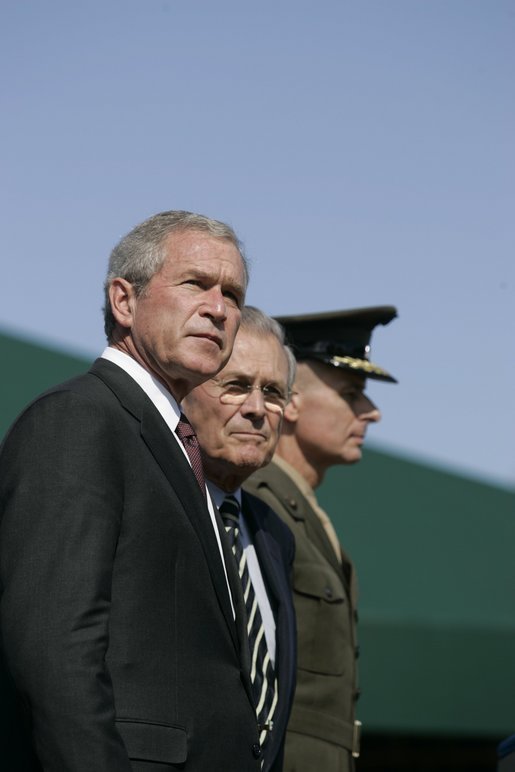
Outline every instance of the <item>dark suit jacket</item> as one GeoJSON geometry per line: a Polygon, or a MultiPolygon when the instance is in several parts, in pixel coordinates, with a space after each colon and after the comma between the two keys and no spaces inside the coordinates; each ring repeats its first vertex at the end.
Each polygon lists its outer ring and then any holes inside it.
{"type": "MultiPolygon", "coordinates": [[[[248,670],[248,656],[233,619],[221,559],[205,501],[185,457],[150,399],[120,367],[98,359],[88,373],[44,394],[21,415],[2,447],[0,466],[0,556],[1,628],[4,657],[44,772],[144,772],[172,770],[240,772],[260,771],[258,735],[248,670]]],[[[237,611],[243,601],[235,588],[237,611]]]]}
{"type": "Polygon", "coordinates": [[[289,526],[295,538],[293,593],[297,622],[298,644],[298,663],[296,692],[286,738],[284,772],[310,772],[317,769],[327,772],[349,772],[355,768],[352,757],[354,710],[356,695],[355,611],[357,591],[354,568],[342,550],[342,565],[338,562],[335,552],[314,509],[293,480],[274,462],[250,476],[244,487],[267,503],[289,526]]]}
{"type": "Polygon", "coordinates": [[[242,491],[242,510],[257,556],[276,624],[276,659],[275,668],[278,679],[278,703],[274,718],[274,726],[265,753],[264,772],[280,772],[282,766],[285,734],[293,700],[295,685],[296,659],[296,640],[295,617],[291,587],[294,553],[294,540],[290,531],[276,514],[269,507],[256,497],[242,491]]]}

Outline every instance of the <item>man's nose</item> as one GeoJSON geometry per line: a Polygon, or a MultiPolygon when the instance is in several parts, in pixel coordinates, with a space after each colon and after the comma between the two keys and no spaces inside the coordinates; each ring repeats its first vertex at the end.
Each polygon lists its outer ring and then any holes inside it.
{"type": "Polygon", "coordinates": [[[360,412],[360,417],[364,420],[374,423],[381,421],[381,413],[378,407],[365,395],[363,395],[363,403],[362,408],[360,412]]]}
{"type": "Polygon", "coordinates": [[[205,291],[202,300],[203,301],[200,313],[209,317],[217,321],[222,321],[226,319],[227,313],[225,298],[219,287],[211,287],[210,289],[205,291]]]}
{"type": "Polygon", "coordinates": [[[266,413],[266,409],[263,392],[259,387],[254,387],[249,392],[242,405],[241,409],[242,415],[253,415],[261,417],[266,413]]]}

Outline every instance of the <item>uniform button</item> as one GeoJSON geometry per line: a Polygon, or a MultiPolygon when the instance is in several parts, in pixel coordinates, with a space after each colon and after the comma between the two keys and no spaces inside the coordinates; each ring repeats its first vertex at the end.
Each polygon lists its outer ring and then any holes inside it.
{"type": "Polygon", "coordinates": [[[291,498],[287,498],[286,501],[289,506],[294,509],[298,508],[297,507],[297,502],[295,499],[291,498]]]}
{"type": "Polygon", "coordinates": [[[255,759],[259,759],[261,757],[262,753],[262,749],[259,743],[256,743],[252,745],[252,752],[255,759]]]}
{"type": "Polygon", "coordinates": [[[328,599],[332,599],[333,597],[333,592],[330,586],[326,586],[324,589],[324,593],[326,598],[328,599]]]}

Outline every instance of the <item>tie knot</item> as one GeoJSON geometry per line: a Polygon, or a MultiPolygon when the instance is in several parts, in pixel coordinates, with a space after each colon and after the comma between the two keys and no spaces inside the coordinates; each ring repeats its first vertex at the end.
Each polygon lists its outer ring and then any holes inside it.
{"type": "Polygon", "coordinates": [[[183,441],[192,437],[195,436],[195,433],[192,426],[186,416],[182,412],[176,428],[176,433],[179,438],[183,441]]]}
{"type": "Polygon", "coordinates": [[[240,508],[239,503],[235,496],[231,495],[227,495],[224,499],[220,507],[220,511],[225,527],[239,528],[239,520],[240,508]]]}

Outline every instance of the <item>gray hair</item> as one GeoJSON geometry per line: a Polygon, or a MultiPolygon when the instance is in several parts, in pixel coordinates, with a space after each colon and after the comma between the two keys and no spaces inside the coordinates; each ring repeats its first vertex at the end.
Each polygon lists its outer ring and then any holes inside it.
{"type": "Polygon", "coordinates": [[[276,338],[283,347],[287,359],[288,367],[288,378],[287,385],[288,391],[291,391],[296,377],[296,360],[293,351],[285,342],[285,332],[281,324],[271,317],[270,317],[256,307],[248,305],[243,307],[241,316],[240,329],[264,335],[270,335],[276,338]]]}
{"type": "Polygon", "coordinates": [[[149,218],[137,226],[121,239],[111,252],[107,274],[104,286],[104,327],[108,342],[110,343],[115,326],[115,320],[111,310],[109,298],[109,290],[113,280],[117,277],[123,278],[132,284],[137,297],[141,294],[151,279],[162,267],[166,255],[163,245],[170,232],[198,231],[230,242],[236,247],[242,259],[246,283],[248,283],[248,266],[241,243],[233,229],[229,225],[202,215],[180,210],[172,210],[159,213],[149,218]]]}

